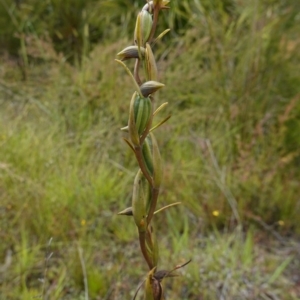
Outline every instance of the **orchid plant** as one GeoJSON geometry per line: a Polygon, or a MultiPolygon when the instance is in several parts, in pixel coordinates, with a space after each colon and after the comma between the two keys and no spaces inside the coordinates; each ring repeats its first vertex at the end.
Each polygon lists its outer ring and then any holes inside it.
{"type": "Polygon", "coordinates": [[[120,129],[128,134],[124,139],[134,154],[139,168],[135,177],[133,187],[132,202],[131,206],[120,212],[119,215],[132,216],[137,227],[140,249],[149,269],[149,271],[146,277],[139,286],[135,294],[134,299],[136,299],[138,293],[142,286],[144,286],[144,300],[160,300],[164,299],[163,289],[161,283],[164,278],[176,276],[173,272],[178,269],[186,265],[189,261],[176,267],[169,271],[165,270],[158,270],[158,264],[159,256],[158,245],[154,228],[154,220],[156,214],[172,206],[180,204],[177,202],[157,210],[157,204],[163,177],[163,165],[157,141],[153,132],[171,117],[169,115],[162,120],[153,126],[154,117],[169,103],[164,103],[155,110],[155,93],[160,89],[164,87],[164,84],[158,81],[158,71],[153,49],[154,44],[170,31],[169,29],[165,30],[155,38],[156,30],[160,11],[169,9],[168,5],[170,1],[166,0],[154,0],[147,2],[139,13],[137,17],[134,35],[134,45],[130,45],[117,54],[117,62],[124,67],[126,71],[132,79],[135,88],[130,103],[128,125],[120,129]],[[132,73],[124,62],[130,59],[135,59],[134,71],[132,73]],[[139,76],[141,68],[143,71],[143,77],[139,76]]]}

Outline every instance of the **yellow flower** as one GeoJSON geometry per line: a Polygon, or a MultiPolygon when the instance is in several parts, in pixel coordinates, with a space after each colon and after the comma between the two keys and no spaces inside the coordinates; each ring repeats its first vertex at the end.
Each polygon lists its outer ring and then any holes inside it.
{"type": "Polygon", "coordinates": [[[214,217],[218,217],[220,214],[221,213],[217,210],[214,210],[212,213],[212,214],[214,217]]]}
{"type": "Polygon", "coordinates": [[[86,225],[86,221],[87,220],[83,219],[81,221],[81,226],[85,226],[86,225]]]}

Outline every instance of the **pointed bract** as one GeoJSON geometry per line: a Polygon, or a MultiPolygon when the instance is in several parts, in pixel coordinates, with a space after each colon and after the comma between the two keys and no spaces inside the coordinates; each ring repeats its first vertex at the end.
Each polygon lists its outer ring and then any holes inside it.
{"type": "Polygon", "coordinates": [[[132,207],[129,207],[120,212],[117,214],[120,215],[133,216],[133,214],[132,207]]]}

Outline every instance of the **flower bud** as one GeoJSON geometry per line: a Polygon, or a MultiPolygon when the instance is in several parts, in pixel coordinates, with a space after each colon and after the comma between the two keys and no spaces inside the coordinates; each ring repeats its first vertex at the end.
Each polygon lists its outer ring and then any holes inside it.
{"type": "Polygon", "coordinates": [[[149,12],[150,13],[152,13],[154,8],[153,3],[153,1],[148,1],[144,6],[142,9],[143,10],[145,10],[149,12]]]}
{"type": "MultiPolygon", "coordinates": [[[[119,59],[122,61],[127,60],[133,58],[139,58],[139,55],[138,46],[134,45],[132,46],[127,47],[117,54],[118,59],[119,59]]],[[[145,48],[141,47],[140,48],[140,52],[142,56],[143,59],[145,55],[145,48]]]]}
{"type": "Polygon", "coordinates": [[[148,40],[149,39],[153,23],[152,17],[150,13],[146,10],[142,10],[138,15],[137,18],[134,36],[135,43],[140,47],[144,46],[145,44],[148,40]]]}
{"type": "Polygon", "coordinates": [[[148,81],[144,83],[140,86],[140,88],[141,92],[144,97],[148,97],[149,95],[154,93],[158,90],[165,86],[165,85],[159,82],[155,81],[148,81]]]}

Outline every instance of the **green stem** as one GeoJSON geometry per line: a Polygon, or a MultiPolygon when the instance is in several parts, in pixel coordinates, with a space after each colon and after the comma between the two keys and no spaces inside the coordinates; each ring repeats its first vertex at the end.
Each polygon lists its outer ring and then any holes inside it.
{"type": "Polygon", "coordinates": [[[154,35],[155,34],[158,21],[158,17],[160,9],[160,8],[158,5],[154,7],[153,18],[153,22],[152,27],[148,41],[148,43],[151,43],[153,39],[154,35]]]}
{"type": "Polygon", "coordinates": [[[139,73],[140,59],[136,59],[134,69],[134,78],[138,85],[141,85],[142,84],[141,80],[139,76],[139,73]]]}
{"type": "Polygon", "coordinates": [[[140,88],[136,80],[135,79],[135,78],[129,69],[126,65],[126,64],[121,61],[122,60],[115,59],[115,61],[122,65],[125,69],[129,76],[131,77],[137,92],[138,92],[141,97],[143,97],[142,93],[141,92],[140,88]]]}

